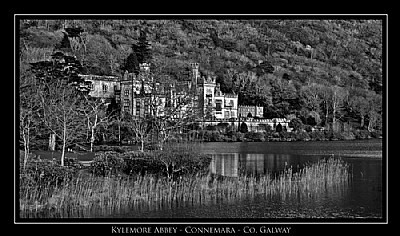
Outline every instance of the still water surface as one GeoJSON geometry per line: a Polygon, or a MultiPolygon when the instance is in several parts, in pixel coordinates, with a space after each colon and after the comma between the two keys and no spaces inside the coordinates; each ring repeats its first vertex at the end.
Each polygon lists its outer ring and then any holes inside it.
{"type": "Polygon", "coordinates": [[[201,202],[197,202],[169,205],[163,207],[139,206],[128,213],[113,217],[146,218],[259,218],[281,219],[286,218],[294,219],[299,218],[341,218],[352,219],[365,218],[382,219],[384,215],[383,210],[384,193],[383,188],[382,140],[362,140],[356,141],[304,142],[273,142],[251,143],[205,143],[201,145],[201,151],[212,155],[213,159],[210,165],[210,172],[217,175],[232,177],[236,177],[241,174],[252,175],[262,175],[267,173],[277,175],[287,167],[292,166],[295,171],[303,166],[331,156],[340,157],[350,165],[351,179],[347,185],[333,188],[327,188],[316,196],[310,197],[305,196],[292,198],[266,197],[261,194],[238,199],[213,199],[201,202]]]}

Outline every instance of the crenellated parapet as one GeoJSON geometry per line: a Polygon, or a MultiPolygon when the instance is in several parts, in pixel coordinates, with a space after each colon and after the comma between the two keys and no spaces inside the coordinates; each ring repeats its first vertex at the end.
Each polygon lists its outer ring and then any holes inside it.
{"type": "Polygon", "coordinates": [[[150,72],[150,63],[140,63],[139,66],[140,71],[143,72],[141,71],[146,72],[150,72]]]}
{"type": "Polygon", "coordinates": [[[254,109],[255,106],[247,105],[239,105],[239,108],[250,108],[254,109]]]}
{"type": "Polygon", "coordinates": [[[201,76],[199,80],[200,85],[201,84],[205,84],[212,85],[216,86],[216,78],[215,76],[211,76],[207,75],[209,76],[201,76]]]}

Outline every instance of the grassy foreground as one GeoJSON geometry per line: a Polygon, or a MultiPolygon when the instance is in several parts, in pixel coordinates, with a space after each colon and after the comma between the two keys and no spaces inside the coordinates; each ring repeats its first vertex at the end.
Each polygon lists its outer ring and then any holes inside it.
{"type": "Polygon", "coordinates": [[[94,217],[124,214],[126,212],[144,208],[150,210],[188,204],[204,204],[221,201],[232,201],[258,194],[264,194],[266,198],[271,197],[278,197],[282,199],[293,196],[313,197],[326,190],[347,184],[350,176],[348,164],[340,159],[329,158],[307,166],[294,174],[292,168],[288,168],[277,176],[267,175],[261,177],[245,176],[234,178],[214,178],[208,175],[183,176],[176,180],[155,177],[151,175],[128,177],[100,177],[88,174],[82,173],[60,185],[52,185],[44,183],[39,185],[24,183],[20,186],[20,198],[19,205],[21,218],[71,218],[94,217]]]}

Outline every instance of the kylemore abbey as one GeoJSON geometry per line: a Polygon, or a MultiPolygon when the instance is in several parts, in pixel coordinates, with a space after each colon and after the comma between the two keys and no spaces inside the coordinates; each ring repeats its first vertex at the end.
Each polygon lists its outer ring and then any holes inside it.
{"type": "Polygon", "coordinates": [[[192,73],[190,77],[185,81],[163,82],[155,82],[155,80],[150,72],[150,64],[143,62],[140,66],[140,74],[126,72],[123,77],[111,76],[87,75],[79,75],[86,81],[91,81],[89,96],[104,99],[105,103],[115,103],[119,106],[122,113],[127,113],[135,117],[145,117],[149,114],[156,116],[162,116],[166,115],[168,109],[179,109],[179,112],[174,112],[172,118],[181,119],[188,115],[194,113],[198,114],[197,119],[204,124],[215,125],[219,123],[228,123],[238,127],[241,122],[245,122],[252,131],[264,131],[267,124],[274,129],[280,124],[285,129],[290,131],[288,125],[290,121],[284,118],[267,119],[263,118],[263,107],[243,104],[238,105],[238,95],[233,93],[223,93],[215,77],[207,76],[200,76],[198,63],[191,63],[192,73]]]}

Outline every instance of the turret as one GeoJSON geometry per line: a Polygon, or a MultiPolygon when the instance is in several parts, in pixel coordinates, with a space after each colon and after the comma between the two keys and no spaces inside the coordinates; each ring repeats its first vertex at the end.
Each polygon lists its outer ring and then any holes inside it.
{"type": "Polygon", "coordinates": [[[142,71],[145,72],[149,72],[150,70],[150,63],[140,63],[139,65],[141,73],[142,71]]]}
{"type": "Polygon", "coordinates": [[[199,63],[191,63],[192,71],[192,86],[196,86],[198,82],[198,78],[200,77],[199,74],[199,63]]]}
{"type": "Polygon", "coordinates": [[[204,81],[204,83],[216,85],[216,76],[212,76],[208,75],[207,76],[204,81]]]}

